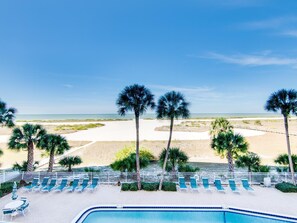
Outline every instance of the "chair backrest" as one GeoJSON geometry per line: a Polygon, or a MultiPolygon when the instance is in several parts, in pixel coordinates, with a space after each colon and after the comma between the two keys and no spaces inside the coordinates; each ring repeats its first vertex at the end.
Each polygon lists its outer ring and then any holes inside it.
{"type": "Polygon", "coordinates": [[[192,177],[191,176],[190,181],[192,187],[197,187],[197,183],[196,178],[192,177]]]}
{"type": "Polygon", "coordinates": [[[68,179],[67,181],[67,179],[63,178],[60,184],[60,186],[65,187],[67,184],[68,179]]]}
{"type": "Polygon", "coordinates": [[[4,215],[11,214],[15,212],[15,210],[11,209],[4,209],[2,210],[3,214],[4,215]]]}
{"type": "Polygon", "coordinates": [[[50,177],[44,177],[42,182],[41,185],[42,186],[46,186],[48,184],[49,178],[50,177]]]}
{"type": "Polygon", "coordinates": [[[236,188],[235,180],[233,179],[229,179],[229,186],[232,188],[236,188]]]}
{"type": "Polygon", "coordinates": [[[79,179],[75,178],[77,179],[74,179],[72,185],[73,187],[77,187],[79,183],[79,179]]]}
{"type": "Polygon", "coordinates": [[[97,178],[93,178],[92,181],[92,185],[94,186],[98,185],[99,178],[95,177],[97,178]]]}
{"type": "Polygon", "coordinates": [[[219,179],[215,179],[215,185],[218,187],[222,187],[221,180],[219,179]]]}
{"type": "Polygon", "coordinates": [[[242,179],[242,183],[243,187],[250,187],[249,183],[247,179],[242,179]]]}
{"type": "Polygon", "coordinates": [[[204,178],[203,177],[202,182],[204,186],[209,186],[209,182],[208,178],[204,178]]]}
{"type": "Polygon", "coordinates": [[[31,185],[33,186],[37,186],[38,184],[39,179],[38,178],[34,178],[31,185]]]}
{"type": "Polygon", "coordinates": [[[52,187],[56,185],[57,179],[51,179],[50,185],[48,186],[52,186],[52,187]]]}
{"type": "Polygon", "coordinates": [[[179,180],[180,185],[185,185],[185,178],[184,177],[180,177],[179,180]]]}
{"type": "Polygon", "coordinates": [[[89,181],[88,177],[87,179],[86,177],[84,180],[83,178],[82,186],[87,186],[89,181]]]}

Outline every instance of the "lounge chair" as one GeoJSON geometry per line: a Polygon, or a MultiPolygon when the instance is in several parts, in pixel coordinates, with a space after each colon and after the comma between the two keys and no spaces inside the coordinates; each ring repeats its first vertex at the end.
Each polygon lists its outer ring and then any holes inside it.
{"type": "Polygon", "coordinates": [[[192,190],[194,191],[198,191],[198,187],[196,178],[192,177],[190,179],[190,185],[192,190]]]}
{"type": "Polygon", "coordinates": [[[203,178],[202,181],[203,186],[205,190],[211,190],[209,183],[209,179],[207,178],[203,178]]]}
{"type": "Polygon", "coordinates": [[[29,202],[27,201],[25,201],[23,205],[20,206],[17,210],[17,212],[24,214],[22,215],[25,216],[25,211],[29,209],[29,202]]]}
{"type": "Polygon", "coordinates": [[[82,192],[88,187],[88,185],[89,179],[87,178],[85,178],[80,186],[76,188],[77,191],[82,192]]]}
{"type": "Polygon", "coordinates": [[[31,191],[34,187],[38,186],[39,180],[38,178],[35,178],[31,181],[33,182],[29,185],[24,187],[25,190],[27,191],[31,191]]]}
{"type": "Polygon", "coordinates": [[[97,188],[98,184],[99,178],[95,177],[97,178],[93,178],[92,181],[92,182],[87,188],[93,191],[97,188]]]}
{"type": "Polygon", "coordinates": [[[59,186],[58,186],[53,190],[61,192],[67,187],[67,183],[69,181],[65,178],[63,178],[59,186]]]}
{"type": "Polygon", "coordinates": [[[45,192],[50,192],[56,185],[57,179],[51,179],[50,183],[48,183],[50,184],[42,188],[42,191],[45,192]]]}
{"type": "Polygon", "coordinates": [[[234,179],[229,179],[229,186],[232,191],[232,192],[237,193],[239,193],[239,191],[237,187],[234,179]]]}
{"type": "Polygon", "coordinates": [[[186,185],[184,177],[180,177],[179,180],[179,186],[180,190],[187,190],[188,189],[186,185]]]}
{"type": "Polygon", "coordinates": [[[217,191],[221,192],[225,192],[225,190],[222,185],[221,182],[221,180],[220,179],[216,179],[214,183],[217,190],[217,191]]]}
{"type": "Polygon", "coordinates": [[[79,179],[77,178],[75,178],[72,183],[73,184],[66,189],[70,192],[76,191],[74,190],[78,187],[79,181],[79,179]]]}
{"type": "Polygon", "coordinates": [[[254,190],[250,185],[247,179],[242,179],[242,185],[245,190],[250,191],[254,191],[254,190]]]}
{"type": "Polygon", "coordinates": [[[41,184],[37,186],[33,187],[33,190],[41,190],[45,187],[47,186],[49,179],[49,177],[44,177],[41,184]]]}
{"type": "Polygon", "coordinates": [[[13,209],[2,209],[2,222],[4,220],[5,216],[10,216],[10,220],[12,220],[12,216],[13,217],[15,212],[17,211],[13,209]]]}

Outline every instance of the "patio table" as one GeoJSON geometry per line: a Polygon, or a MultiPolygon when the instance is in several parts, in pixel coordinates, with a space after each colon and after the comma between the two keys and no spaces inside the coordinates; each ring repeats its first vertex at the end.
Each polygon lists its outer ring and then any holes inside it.
{"type": "Polygon", "coordinates": [[[4,208],[7,209],[13,209],[14,210],[18,208],[23,205],[24,202],[20,200],[15,200],[17,201],[13,201],[7,204],[6,204],[4,208]]]}

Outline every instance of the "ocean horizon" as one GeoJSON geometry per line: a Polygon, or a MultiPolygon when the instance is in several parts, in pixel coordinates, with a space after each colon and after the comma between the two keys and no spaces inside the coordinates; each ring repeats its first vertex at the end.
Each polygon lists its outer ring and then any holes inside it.
{"type": "MultiPolygon", "coordinates": [[[[126,116],[121,116],[117,114],[113,113],[109,113],[111,114],[17,114],[16,117],[16,121],[29,120],[84,120],[94,119],[101,120],[115,120],[120,119],[124,120],[129,119],[133,119],[135,115],[131,114],[127,114],[126,116]]],[[[244,118],[267,117],[277,117],[281,116],[277,114],[265,113],[192,113],[190,117],[190,118],[194,119],[195,118],[215,118],[219,117],[232,118],[244,118]]],[[[141,118],[144,119],[153,119],[157,116],[153,113],[147,113],[149,114],[142,115],[141,118]]]]}

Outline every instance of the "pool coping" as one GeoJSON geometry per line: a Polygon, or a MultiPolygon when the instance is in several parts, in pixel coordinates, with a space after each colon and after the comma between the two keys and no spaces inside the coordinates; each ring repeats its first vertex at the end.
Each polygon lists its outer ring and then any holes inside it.
{"type": "Polygon", "coordinates": [[[113,205],[109,206],[110,205],[104,205],[100,206],[91,206],[85,209],[78,214],[70,223],[82,223],[84,219],[88,216],[88,214],[95,210],[123,210],[160,210],[158,209],[167,210],[186,210],[190,211],[191,210],[196,211],[194,210],[215,211],[223,211],[233,213],[245,214],[245,215],[261,217],[268,217],[271,219],[286,221],[297,223],[297,216],[282,215],[280,214],[266,212],[262,212],[255,210],[228,206],[228,207],[210,205],[210,206],[205,205],[201,206],[165,206],[167,205],[162,206],[142,205],[116,205],[118,206],[113,205]]]}

